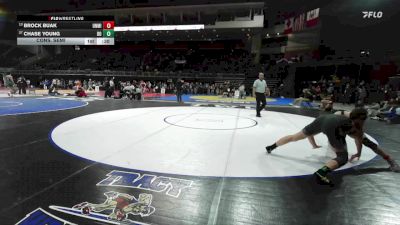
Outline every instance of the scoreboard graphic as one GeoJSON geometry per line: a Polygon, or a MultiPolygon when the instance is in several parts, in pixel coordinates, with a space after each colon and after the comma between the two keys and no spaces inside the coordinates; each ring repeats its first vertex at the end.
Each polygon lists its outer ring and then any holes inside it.
{"type": "Polygon", "coordinates": [[[17,39],[17,45],[114,45],[114,26],[115,24],[113,16],[38,16],[18,15],[17,18],[18,22],[17,39]]]}

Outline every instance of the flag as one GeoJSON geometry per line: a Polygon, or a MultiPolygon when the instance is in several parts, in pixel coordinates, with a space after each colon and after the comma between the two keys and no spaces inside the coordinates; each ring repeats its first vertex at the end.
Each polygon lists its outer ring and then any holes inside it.
{"type": "Polygon", "coordinates": [[[293,29],[293,24],[294,18],[292,17],[285,20],[285,25],[284,32],[285,34],[292,33],[293,29]]]}
{"type": "Polygon", "coordinates": [[[304,13],[302,14],[301,14],[295,18],[294,23],[293,31],[295,32],[296,31],[300,31],[304,29],[304,23],[305,17],[304,13]]]}
{"type": "Polygon", "coordinates": [[[316,25],[317,25],[317,24],[319,20],[319,14],[320,8],[318,8],[313,10],[312,10],[308,12],[307,11],[306,26],[308,27],[312,27],[316,25]]]}

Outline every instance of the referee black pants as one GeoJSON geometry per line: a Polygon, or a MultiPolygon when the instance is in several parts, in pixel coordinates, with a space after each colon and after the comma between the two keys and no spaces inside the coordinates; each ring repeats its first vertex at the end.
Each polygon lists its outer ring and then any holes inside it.
{"type": "Polygon", "coordinates": [[[182,92],[181,91],[177,91],[176,96],[177,94],[177,102],[182,102],[182,92]]]}
{"type": "Polygon", "coordinates": [[[257,110],[257,115],[260,115],[260,112],[265,108],[266,104],[266,98],[265,93],[257,93],[256,91],[255,95],[256,93],[256,99],[257,105],[256,112],[257,110]]]}

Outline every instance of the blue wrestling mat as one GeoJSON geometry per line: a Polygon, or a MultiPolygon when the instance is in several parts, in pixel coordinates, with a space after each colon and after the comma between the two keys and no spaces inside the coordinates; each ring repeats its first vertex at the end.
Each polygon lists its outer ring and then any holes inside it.
{"type": "Polygon", "coordinates": [[[70,99],[52,98],[0,98],[0,116],[11,115],[25,114],[34,113],[44,112],[55,111],[70,109],[86,106],[89,103],[70,99]]]}

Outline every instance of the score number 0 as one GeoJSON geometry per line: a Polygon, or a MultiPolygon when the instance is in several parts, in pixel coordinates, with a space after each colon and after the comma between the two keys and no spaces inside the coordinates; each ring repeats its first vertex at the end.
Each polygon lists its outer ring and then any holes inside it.
{"type": "Polygon", "coordinates": [[[103,29],[114,29],[114,21],[104,21],[103,24],[103,29]]]}

